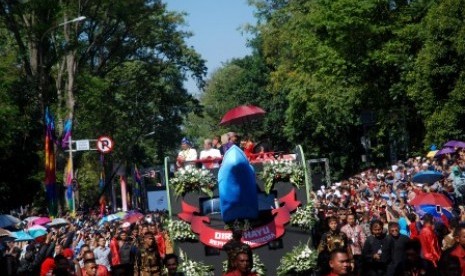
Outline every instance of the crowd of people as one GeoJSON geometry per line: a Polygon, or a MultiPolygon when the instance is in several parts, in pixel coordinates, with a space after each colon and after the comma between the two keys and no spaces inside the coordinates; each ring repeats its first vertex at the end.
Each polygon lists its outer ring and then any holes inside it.
{"type": "MultiPolygon", "coordinates": [[[[103,223],[98,210],[78,214],[76,217],[64,216],[66,223],[47,226],[47,233],[38,238],[19,242],[10,237],[2,237],[0,248],[0,275],[13,275],[68,276],[72,275],[83,276],[134,276],[157,276],[161,275],[174,276],[182,276],[186,274],[179,270],[179,259],[175,253],[169,231],[163,228],[163,222],[167,217],[166,212],[160,211],[143,214],[132,211],[128,215],[141,214],[137,220],[117,220],[103,223]]],[[[228,267],[224,276],[257,275],[250,272],[252,265],[252,252],[249,246],[240,241],[243,230],[237,230],[231,241],[226,244],[224,249],[228,256],[228,267]]]]}
{"type": "Polygon", "coordinates": [[[178,258],[174,253],[172,243],[168,232],[163,227],[164,212],[153,212],[140,217],[140,219],[132,223],[123,220],[101,223],[98,211],[87,213],[80,213],[75,217],[65,216],[67,223],[48,227],[47,234],[31,241],[17,242],[12,239],[5,238],[1,249],[0,267],[3,275],[81,275],[85,276],[96,275],[139,275],[143,276],[154,275],[183,275],[177,272],[178,258]]]}
{"type": "MultiPolygon", "coordinates": [[[[317,274],[322,275],[460,275],[465,276],[465,150],[458,148],[455,154],[444,156],[440,159],[412,158],[404,162],[399,162],[386,169],[368,169],[348,179],[329,186],[322,186],[316,191],[310,192],[318,222],[312,230],[312,240],[318,254],[317,274]],[[433,193],[444,197],[450,205],[427,202],[433,208],[423,209],[421,204],[412,204],[412,200],[420,196],[433,193]],[[430,184],[412,182],[412,176],[425,172],[440,172],[443,177],[430,184]]],[[[130,222],[126,220],[102,221],[101,212],[80,212],[75,217],[65,216],[66,222],[60,225],[49,226],[45,235],[27,242],[19,242],[4,237],[0,246],[0,267],[4,275],[173,275],[185,275],[178,271],[179,260],[174,251],[168,228],[163,230],[163,222],[166,216],[165,212],[141,213],[139,218],[130,222]]],[[[189,140],[183,138],[182,147],[177,160],[179,166],[189,166],[191,161],[208,159],[215,162],[201,162],[208,168],[217,168],[228,148],[237,143],[237,135],[230,132],[227,143],[220,144],[220,137],[204,140],[204,149],[198,156],[189,140]]],[[[251,270],[253,262],[251,248],[241,241],[241,232],[233,233],[232,240],[223,248],[228,254],[228,267],[227,276],[244,275],[255,275],[251,270]]]]}
{"type": "Polygon", "coordinates": [[[465,150],[458,148],[455,154],[445,155],[439,159],[432,159],[419,157],[400,162],[387,169],[369,169],[346,180],[336,183],[329,187],[323,186],[317,191],[312,193],[315,209],[319,222],[313,230],[313,239],[318,252],[318,262],[321,275],[465,275],[465,211],[464,206],[465,150]],[[441,172],[444,177],[433,183],[414,183],[411,178],[417,173],[441,172]],[[451,205],[438,204],[427,199],[421,204],[411,204],[413,199],[432,193],[440,198],[444,197],[451,205]]]}

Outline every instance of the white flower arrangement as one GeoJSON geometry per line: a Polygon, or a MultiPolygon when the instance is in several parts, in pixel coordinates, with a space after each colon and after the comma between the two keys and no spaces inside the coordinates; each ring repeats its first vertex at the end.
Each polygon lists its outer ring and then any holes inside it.
{"type": "Polygon", "coordinates": [[[279,181],[289,181],[293,185],[298,188],[303,187],[304,183],[304,172],[302,166],[294,162],[287,160],[282,160],[278,161],[273,161],[264,163],[263,171],[259,174],[264,183],[264,188],[266,193],[269,193],[272,189],[275,183],[279,181]]]}
{"type": "Polygon", "coordinates": [[[184,272],[185,276],[212,276],[214,275],[213,271],[213,267],[209,265],[206,265],[202,262],[197,262],[189,259],[184,251],[180,250],[180,257],[182,261],[179,266],[178,270],[182,272],[184,272]]]}
{"type": "Polygon", "coordinates": [[[297,209],[292,215],[290,220],[291,224],[300,228],[307,231],[311,229],[314,224],[316,220],[315,216],[312,202],[309,202],[307,205],[299,207],[297,209]]]}
{"type": "Polygon", "coordinates": [[[198,240],[197,235],[193,232],[192,232],[190,224],[186,222],[181,220],[176,220],[168,219],[164,221],[164,228],[168,230],[170,234],[171,239],[175,241],[189,241],[198,240]]]}
{"type": "Polygon", "coordinates": [[[174,193],[178,196],[182,196],[187,193],[195,191],[204,193],[211,197],[213,196],[213,191],[217,185],[217,181],[214,176],[209,170],[193,168],[183,169],[182,168],[175,172],[175,176],[169,180],[174,190],[174,193]]]}
{"type": "MultiPolygon", "coordinates": [[[[263,262],[262,262],[260,258],[257,254],[253,254],[253,268],[252,266],[251,272],[254,272],[260,276],[265,276],[267,271],[265,266],[263,262]]],[[[228,260],[224,260],[226,261],[223,261],[222,266],[223,273],[226,273],[227,271],[228,264],[228,260]]]]}
{"type": "Polygon", "coordinates": [[[292,251],[287,253],[283,256],[277,269],[278,276],[293,275],[308,275],[316,268],[317,260],[317,253],[309,248],[307,244],[301,244],[295,247],[294,247],[292,251]]]}

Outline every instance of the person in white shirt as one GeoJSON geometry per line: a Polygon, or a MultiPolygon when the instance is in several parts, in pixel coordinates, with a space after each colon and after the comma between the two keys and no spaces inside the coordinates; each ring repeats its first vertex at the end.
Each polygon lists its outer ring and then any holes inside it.
{"type": "Polygon", "coordinates": [[[105,238],[101,237],[98,240],[98,247],[93,250],[95,256],[96,262],[97,265],[101,265],[105,266],[108,270],[109,271],[111,271],[110,258],[110,249],[107,245],[106,247],[106,242],[105,238]]]}
{"type": "Polygon", "coordinates": [[[183,138],[181,142],[181,150],[178,155],[177,157],[177,161],[176,163],[178,167],[190,168],[194,168],[195,164],[192,162],[186,162],[189,161],[195,161],[197,158],[197,152],[196,150],[192,148],[192,144],[187,138],[183,138]]]}
{"type": "Polygon", "coordinates": [[[210,139],[205,139],[204,142],[204,150],[201,151],[199,159],[202,160],[204,170],[205,169],[219,168],[219,162],[222,156],[221,155],[220,151],[217,149],[212,147],[212,140],[210,139]]]}

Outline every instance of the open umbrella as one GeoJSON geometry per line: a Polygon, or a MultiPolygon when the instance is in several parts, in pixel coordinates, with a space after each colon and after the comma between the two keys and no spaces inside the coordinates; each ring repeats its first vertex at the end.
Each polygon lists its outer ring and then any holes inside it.
{"type": "Polygon", "coordinates": [[[20,223],[21,221],[17,218],[11,215],[7,214],[2,214],[4,215],[0,215],[0,226],[1,228],[5,228],[12,227],[20,223]]]}
{"type": "Polygon", "coordinates": [[[426,156],[427,158],[431,158],[435,157],[435,156],[438,151],[439,150],[431,150],[433,151],[429,151],[426,156]]]}
{"type": "Polygon", "coordinates": [[[455,149],[450,147],[446,147],[436,152],[435,157],[441,156],[446,154],[455,153],[455,149]]]}
{"type": "Polygon", "coordinates": [[[447,142],[444,145],[444,147],[461,148],[465,148],[465,142],[462,141],[452,140],[447,142]]]}
{"type": "Polygon", "coordinates": [[[25,221],[27,225],[31,224],[33,221],[39,218],[38,216],[30,216],[32,217],[28,217],[23,220],[24,223],[25,221]]]}
{"type": "Polygon", "coordinates": [[[41,229],[28,229],[27,232],[29,235],[35,239],[36,238],[47,235],[49,233],[45,230],[41,229]]]}
{"type": "Polygon", "coordinates": [[[22,230],[20,231],[10,233],[13,235],[11,236],[15,238],[15,241],[27,241],[34,240],[34,238],[27,233],[22,230]]]}
{"type": "Polygon", "coordinates": [[[51,221],[51,222],[47,224],[48,226],[53,227],[65,225],[69,224],[69,220],[68,222],[66,219],[60,218],[56,218],[51,221]]]}
{"type": "Polygon", "coordinates": [[[421,216],[427,213],[432,215],[437,218],[441,218],[441,214],[443,214],[449,219],[453,218],[453,215],[447,210],[443,208],[442,208],[440,214],[438,211],[437,213],[436,206],[434,205],[422,205],[416,207],[417,213],[421,216]]]}
{"type": "Polygon", "coordinates": [[[128,212],[121,211],[114,214],[115,215],[122,219],[126,217],[127,213],[128,212]]]}
{"type": "Polygon", "coordinates": [[[435,182],[440,180],[444,177],[442,173],[440,172],[428,170],[429,171],[423,171],[419,172],[413,176],[412,181],[412,182],[419,183],[423,183],[432,184],[435,182]]]}
{"type": "Polygon", "coordinates": [[[257,119],[262,117],[267,113],[261,108],[256,106],[250,105],[243,105],[234,108],[228,111],[223,117],[219,125],[238,125],[246,123],[252,120],[257,119]]]}
{"type": "Polygon", "coordinates": [[[435,206],[438,205],[444,208],[451,207],[452,207],[452,203],[449,198],[448,199],[445,195],[438,193],[424,193],[418,195],[409,202],[410,205],[418,206],[421,205],[431,205],[435,206]]]}
{"type": "Polygon", "coordinates": [[[116,214],[111,214],[109,215],[108,215],[104,217],[100,220],[98,224],[99,226],[104,224],[105,222],[109,222],[118,220],[122,219],[121,217],[116,214]]]}
{"type": "Polygon", "coordinates": [[[29,227],[28,226],[27,231],[36,230],[43,230],[47,231],[47,228],[43,226],[39,225],[34,225],[29,227]]]}
{"type": "Polygon", "coordinates": [[[11,236],[11,232],[5,229],[1,228],[0,229],[0,237],[11,236]]]}
{"type": "Polygon", "coordinates": [[[44,225],[51,222],[50,218],[46,217],[40,217],[36,219],[31,222],[32,225],[44,225]]]}
{"type": "Polygon", "coordinates": [[[144,218],[144,215],[140,213],[136,212],[130,212],[132,213],[128,213],[128,214],[125,218],[124,220],[127,222],[131,223],[131,224],[136,222],[141,219],[144,218]]]}

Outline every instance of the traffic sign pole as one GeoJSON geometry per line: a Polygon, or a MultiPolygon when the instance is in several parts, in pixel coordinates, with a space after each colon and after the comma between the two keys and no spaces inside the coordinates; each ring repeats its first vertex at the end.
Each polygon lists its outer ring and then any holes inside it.
{"type": "MultiPolygon", "coordinates": [[[[72,137],[70,134],[68,144],[69,142],[69,159],[70,165],[69,172],[71,175],[70,179],[73,180],[74,178],[73,156],[72,151],[73,153],[72,144],[72,137]]],[[[75,206],[76,202],[75,197],[75,192],[72,186],[72,208],[71,213],[74,216],[76,210],[75,206]]],[[[73,183],[66,183],[69,185],[73,185],[73,183]]]]}

